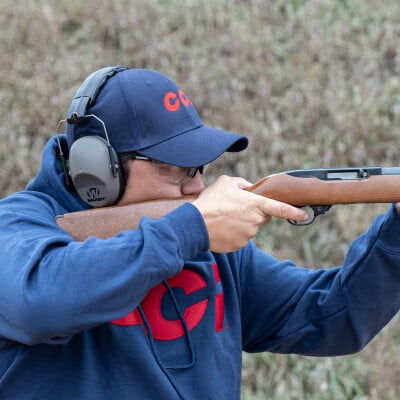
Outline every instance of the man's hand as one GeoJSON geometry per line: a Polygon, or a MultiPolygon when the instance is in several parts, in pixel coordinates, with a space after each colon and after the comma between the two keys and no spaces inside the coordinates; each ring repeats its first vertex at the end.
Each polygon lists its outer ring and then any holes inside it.
{"type": "Polygon", "coordinates": [[[210,250],[220,253],[231,252],[243,247],[254,237],[263,226],[271,221],[271,216],[299,221],[303,221],[307,220],[308,216],[306,212],[290,205],[251,193],[243,189],[250,187],[251,183],[241,178],[234,178],[226,176],[221,176],[214,183],[204,190],[192,204],[198,208],[204,219],[208,232],[210,243],[210,250]]]}

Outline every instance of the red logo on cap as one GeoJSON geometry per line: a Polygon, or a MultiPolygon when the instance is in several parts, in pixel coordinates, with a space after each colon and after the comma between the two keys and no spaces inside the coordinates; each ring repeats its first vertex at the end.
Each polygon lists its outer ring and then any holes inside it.
{"type": "Polygon", "coordinates": [[[187,106],[192,105],[192,103],[189,98],[184,92],[184,91],[180,89],[177,94],[174,92],[168,92],[164,97],[164,105],[167,110],[171,112],[174,112],[176,111],[180,108],[181,102],[183,106],[187,106]]]}

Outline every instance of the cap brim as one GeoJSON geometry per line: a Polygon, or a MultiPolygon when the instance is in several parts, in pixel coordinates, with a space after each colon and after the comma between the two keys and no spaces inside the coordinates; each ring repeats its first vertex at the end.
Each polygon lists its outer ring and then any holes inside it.
{"type": "Polygon", "coordinates": [[[248,145],[248,140],[246,136],[206,126],[202,126],[194,129],[174,137],[156,145],[144,149],[138,150],[139,153],[151,158],[165,163],[182,167],[194,167],[207,164],[215,160],[226,151],[231,152],[238,152],[244,150],[248,145]]]}

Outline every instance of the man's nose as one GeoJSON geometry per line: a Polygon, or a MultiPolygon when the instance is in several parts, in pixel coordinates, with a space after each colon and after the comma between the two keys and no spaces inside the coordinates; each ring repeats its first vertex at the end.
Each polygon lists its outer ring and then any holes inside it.
{"type": "Polygon", "coordinates": [[[186,183],[181,186],[181,191],[183,195],[198,194],[203,191],[205,187],[202,176],[199,171],[198,171],[193,179],[186,183]]]}

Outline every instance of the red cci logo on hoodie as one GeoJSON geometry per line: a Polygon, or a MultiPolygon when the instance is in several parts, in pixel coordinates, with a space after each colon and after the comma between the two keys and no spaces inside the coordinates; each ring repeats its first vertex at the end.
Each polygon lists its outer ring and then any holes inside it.
{"type": "MultiPolygon", "coordinates": [[[[162,313],[161,308],[163,297],[166,294],[167,290],[163,284],[159,284],[150,291],[142,303],[142,307],[144,312],[153,332],[154,338],[158,340],[173,340],[184,336],[185,332],[182,324],[180,320],[171,320],[165,319],[162,313]]],[[[178,274],[171,278],[167,281],[171,288],[177,287],[183,289],[187,296],[206,287],[206,282],[202,276],[196,272],[188,269],[184,269],[178,274]]],[[[203,299],[189,306],[184,310],[183,317],[187,324],[189,330],[191,330],[200,323],[207,309],[209,300],[203,299]]],[[[215,322],[214,330],[218,332],[223,330],[224,313],[224,301],[222,289],[214,298],[215,314],[215,322]]],[[[113,324],[125,326],[142,325],[143,321],[139,311],[136,309],[125,316],[116,320],[112,321],[113,324]]],[[[215,284],[219,284],[221,280],[217,264],[212,265],[215,284]]]]}
{"type": "Polygon", "coordinates": [[[172,112],[178,111],[181,105],[186,106],[192,105],[192,103],[189,98],[184,92],[184,91],[180,89],[177,93],[173,92],[169,92],[164,96],[164,100],[163,100],[165,108],[169,111],[172,112]]]}

